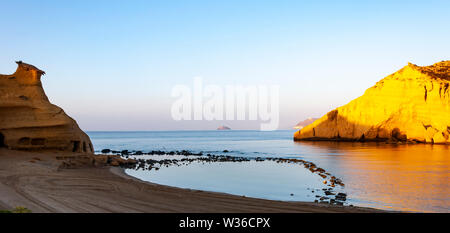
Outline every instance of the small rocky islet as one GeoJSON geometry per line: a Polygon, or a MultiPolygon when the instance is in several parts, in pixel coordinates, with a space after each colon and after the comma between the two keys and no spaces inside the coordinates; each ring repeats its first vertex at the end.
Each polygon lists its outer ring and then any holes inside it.
{"type": "MultiPolygon", "coordinates": [[[[250,157],[223,155],[218,155],[210,153],[199,152],[195,153],[187,150],[175,151],[152,150],[147,152],[131,150],[119,150],[103,149],[96,157],[103,158],[105,165],[118,166],[126,169],[145,170],[149,171],[154,170],[156,171],[164,167],[188,165],[194,162],[208,163],[221,162],[247,162],[254,161],[259,162],[270,161],[278,163],[299,164],[311,172],[320,176],[323,180],[323,184],[327,185],[329,188],[317,189],[307,189],[316,194],[314,203],[319,203],[337,205],[344,205],[347,200],[347,193],[335,192],[334,187],[344,187],[345,185],[341,179],[331,174],[324,169],[319,167],[312,162],[300,159],[292,158],[262,157],[250,157]],[[160,159],[139,158],[139,156],[146,156],[185,156],[181,158],[160,159]]],[[[222,153],[229,153],[229,150],[223,150],[222,153]]],[[[295,196],[291,192],[290,196],[295,196]]]]}

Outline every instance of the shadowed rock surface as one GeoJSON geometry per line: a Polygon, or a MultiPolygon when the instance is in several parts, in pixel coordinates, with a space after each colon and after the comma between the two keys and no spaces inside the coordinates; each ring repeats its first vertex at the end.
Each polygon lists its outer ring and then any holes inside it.
{"type": "Polygon", "coordinates": [[[449,144],[450,126],[450,61],[443,61],[430,66],[421,67],[410,63],[399,71],[386,77],[370,88],[360,97],[343,106],[332,111],[294,134],[294,140],[332,140],[343,141],[347,140],[376,141],[391,141],[395,142],[402,141],[449,144]]]}
{"type": "Polygon", "coordinates": [[[31,65],[19,61],[17,71],[11,75],[0,75],[0,147],[19,150],[59,150],[71,152],[93,153],[94,149],[89,137],[81,130],[75,121],[71,118],[59,107],[50,103],[43,89],[41,81],[41,77],[45,72],[31,65]]]}

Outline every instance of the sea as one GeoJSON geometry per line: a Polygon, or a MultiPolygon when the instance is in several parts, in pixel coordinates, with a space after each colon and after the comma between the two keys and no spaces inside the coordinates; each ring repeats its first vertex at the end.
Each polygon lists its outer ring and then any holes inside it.
{"type": "MultiPolygon", "coordinates": [[[[340,142],[293,142],[294,130],[264,131],[250,131],[228,130],[226,131],[169,131],[103,132],[96,131],[87,132],[93,143],[96,153],[101,153],[102,149],[138,151],[148,152],[153,150],[170,151],[186,150],[197,153],[253,158],[279,158],[300,159],[312,162],[332,175],[342,180],[345,186],[336,187],[334,191],[348,194],[345,205],[368,207],[394,211],[423,212],[450,212],[450,145],[411,144],[397,145],[382,143],[340,142]]],[[[212,163],[196,162],[181,166],[165,166],[158,170],[126,169],[127,174],[142,180],[163,185],[199,190],[219,192],[249,197],[275,200],[312,202],[318,198],[317,194],[328,187],[318,175],[298,164],[251,160],[247,162],[216,162],[212,163]]],[[[146,157],[157,157],[162,155],[152,155],[146,157]]]]}

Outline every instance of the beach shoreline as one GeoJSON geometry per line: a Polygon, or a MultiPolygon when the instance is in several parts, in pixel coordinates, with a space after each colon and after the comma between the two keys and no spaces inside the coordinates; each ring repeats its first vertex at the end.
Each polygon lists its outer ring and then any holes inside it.
{"type": "Polygon", "coordinates": [[[29,209],[34,213],[57,213],[61,212],[90,213],[112,213],[116,212],[123,213],[362,213],[387,212],[382,210],[362,207],[339,206],[307,202],[294,202],[269,200],[239,196],[223,193],[186,189],[162,185],[144,181],[126,174],[124,169],[119,167],[87,167],[71,169],[63,169],[59,167],[61,161],[56,158],[67,154],[60,152],[29,152],[0,149],[0,209],[12,209],[19,206],[29,209]]]}

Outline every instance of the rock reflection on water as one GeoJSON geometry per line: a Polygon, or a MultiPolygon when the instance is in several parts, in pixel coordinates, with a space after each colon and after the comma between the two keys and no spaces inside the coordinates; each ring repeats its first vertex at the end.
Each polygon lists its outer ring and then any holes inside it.
{"type": "Polygon", "coordinates": [[[327,170],[340,177],[345,181],[346,191],[354,203],[365,206],[387,209],[421,212],[450,212],[450,146],[441,145],[417,144],[413,145],[393,145],[382,143],[359,143],[337,142],[298,142],[294,144],[299,147],[308,147],[315,153],[303,156],[308,160],[316,162],[327,170]]]}

